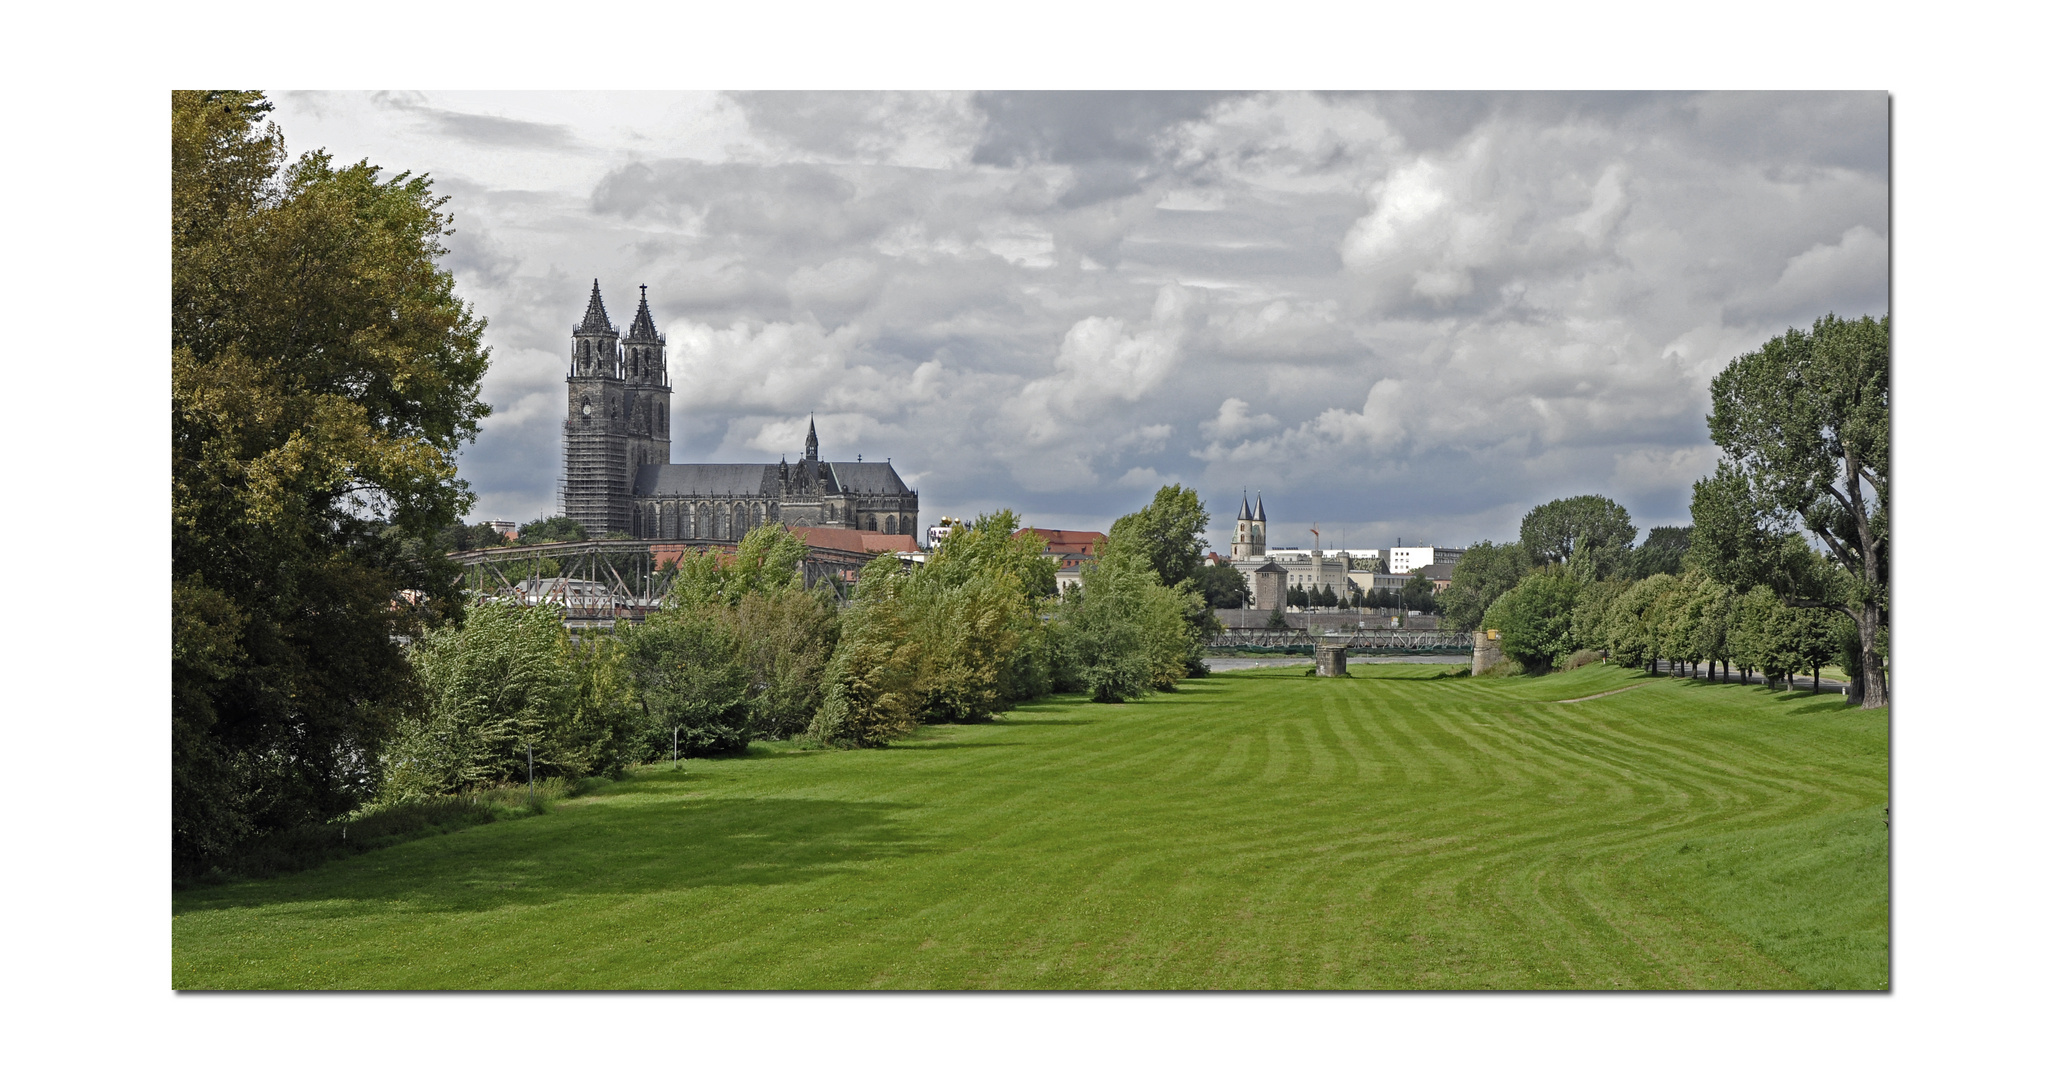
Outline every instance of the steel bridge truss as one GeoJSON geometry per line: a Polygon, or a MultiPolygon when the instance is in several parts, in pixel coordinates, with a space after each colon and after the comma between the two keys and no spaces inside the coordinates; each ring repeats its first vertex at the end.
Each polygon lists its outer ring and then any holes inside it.
{"type": "Polygon", "coordinates": [[[1209,648],[1224,649],[1253,648],[1312,648],[1317,645],[1342,646],[1352,652],[1390,654],[1471,654],[1473,650],[1472,634],[1460,631],[1413,629],[1365,629],[1312,635],[1304,629],[1226,628],[1224,632],[1206,643],[1209,648]]]}
{"type": "MultiPolygon", "coordinates": [[[[578,541],[467,550],[447,556],[463,569],[457,583],[467,589],[476,604],[506,599],[530,605],[549,603],[563,606],[568,626],[605,626],[621,620],[639,621],[662,605],[676,573],[676,559],[684,551],[735,551],[735,543],[688,540],[659,541],[619,539],[578,541]],[[558,574],[545,577],[545,558],[557,562],[558,574]],[[627,574],[617,568],[626,564],[627,574]]],[[[843,598],[859,572],[876,554],[812,546],[800,564],[805,588],[827,583],[843,598]]]]}

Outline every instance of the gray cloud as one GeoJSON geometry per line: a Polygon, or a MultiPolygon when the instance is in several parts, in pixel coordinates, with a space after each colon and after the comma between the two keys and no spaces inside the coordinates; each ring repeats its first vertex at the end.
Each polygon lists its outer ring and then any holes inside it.
{"type": "Polygon", "coordinates": [[[392,92],[373,94],[373,101],[384,108],[407,115],[430,128],[436,134],[486,147],[536,150],[570,149],[580,145],[571,128],[565,125],[534,122],[487,114],[462,112],[432,107],[424,103],[421,95],[392,92]]]}
{"type": "MultiPolygon", "coordinates": [[[[1013,506],[1041,525],[1101,528],[1167,481],[1195,485],[1219,512],[1260,487],[1285,539],[1320,522],[1327,544],[1510,537],[1525,509],[1550,497],[1599,491],[1627,504],[1642,525],[1684,522],[1689,484],[1713,462],[1703,422],[1709,377],[1733,356],[1827,311],[1880,314],[1887,303],[1887,116],[1882,94],[730,94],[666,127],[579,127],[591,142],[554,173],[535,153],[567,146],[571,128],[516,98],[458,136],[525,155],[527,187],[496,188],[477,150],[452,169],[434,140],[370,154],[381,165],[467,177],[438,183],[458,221],[447,264],[490,323],[492,418],[461,466],[491,516],[528,517],[551,509],[566,336],[597,276],[620,324],[643,283],[671,341],[676,459],[769,460],[793,450],[812,411],[829,453],[892,457],[935,515],[1013,506]]],[[[478,110],[331,95],[281,103],[288,136],[358,156],[346,135],[386,124],[439,133],[478,110]]]]}

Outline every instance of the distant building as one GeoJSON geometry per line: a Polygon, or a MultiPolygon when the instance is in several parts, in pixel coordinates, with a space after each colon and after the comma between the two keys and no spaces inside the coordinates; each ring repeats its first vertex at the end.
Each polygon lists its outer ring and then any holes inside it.
{"type": "Polygon", "coordinates": [[[1264,611],[1281,611],[1285,606],[1287,587],[1285,581],[1287,574],[1284,568],[1269,560],[1254,568],[1247,576],[1256,609],[1264,611]]]}
{"type": "Polygon", "coordinates": [[[1108,539],[1105,533],[1092,531],[1025,528],[1014,535],[1034,534],[1044,540],[1046,553],[1056,563],[1058,585],[1062,591],[1069,585],[1079,585],[1082,571],[1097,560],[1097,548],[1108,539]]]}
{"type": "Polygon", "coordinates": [[[962,520],[947,516],[940,519],[939,524],[927,528],[927,541],[924,546],[929,549],[934,549],[954,528],[966,525],[962,520]]]}
{"type": "Polygon", "coordinates": [[[1386,558],[1389,572],[1393,574],[1407,574],[1418,568],[1426,568],[1438,563],[1456,563],[1464,552],[1463,548],[1427,546],[1398,546],[1387,550],[1386,558]]]}
{"type": "Polygon", "coordinates": [[[504,520],[488,520],[481,523],[487,527],[492,529],[510,541],[519,539],[519,526],[516,522],[504,520]]]}
{"type": "Polygon", "coordinates": [[[1247,500],[1241,503],[1231,558],[1227,561],[1245,577],[1248,594],[1258,608],[1265,611],[1266,605],[1260,598],[1258,570],[1270,566],[1280,573],[1281,598],[1284,603],[1286,590],[1298,587],[1308,592],[1319,593],[1327,586],[1342,600],[1350,589],[1351,560],[1339,553],[1295,548],[1267,548],[1266,543],[1266,522],[1262,492],[1256,504],[1247,500]]]}
{"type": "Polygon", "coordinates": [[[772,522],[917,536],[917,493],[905,485],[889,462],[821,461],[812,418],[800,461],[790,464],[671,464],[669,423],[672,388],[667,370],[665,337],[657,329],[644,297],[625,335],[609,321],[596,280],[583,320],[573,330],[563,437],[562,510],[598,538],[619,531],[641,539],[739,540],[752,527],[772,522]]]}

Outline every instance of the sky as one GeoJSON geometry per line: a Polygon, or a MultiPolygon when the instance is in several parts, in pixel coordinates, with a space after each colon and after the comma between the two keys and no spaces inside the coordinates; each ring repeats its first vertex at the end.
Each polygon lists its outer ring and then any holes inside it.
{"type": "Polygon", "coordinates": [[[931,520],[1011,507],[1033,526],[1102,529],[1173,482],[1197,489],[1211,512],[1210,547],[1226,552],[1241,495],[1264,492],[1273,546],[1366,547],[1513,539],[1528,508],[1558,497],[1599,492],[1626,506],[1639,526],[1687,524],[1690,486],[1717,462],[1705,425],[1709,380],[1736,356],[1827,313],[1885,315],[1889,296],[1889,101],[1884,93],[531,93],[273,93],[287,146],[429,175],[454,220],[445,265],[488,326],[490,415],[459,469],[478,497],[472,520],[553,514],[569,335],[597,278],[614,322],[625,328],[646,285],[673,378],[673,461],[769,462],[798,456],[812,414],[828,459],[891,459],[931,520]]]}

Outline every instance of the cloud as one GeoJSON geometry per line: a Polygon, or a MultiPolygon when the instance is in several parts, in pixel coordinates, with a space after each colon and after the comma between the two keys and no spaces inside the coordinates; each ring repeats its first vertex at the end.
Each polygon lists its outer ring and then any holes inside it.
{"type": "Polygon", "coordinates": [[[921,477],[925,515],[1014,507],[1035,523],[1097,528],[1140,505],[1154,482],[1196,483],[1225,526],[1239,490],[1264,488],[1269,511],[1375,542],[1509,538],[1525,510],[1555,495],[1598,490],[1630,506],[1642,526],[1686,520],[1687,486],[1709,462],[1707,381],[1732,358],[1815,316],[1887,310],[1887,99],[1879,93],[1267,93],[838,93],[693,95],[285,95],[276,116],[294,144],[434,175],[458,226],[444,264],[483,317],[494,356],[485,391],[496,412],[460,465],[487,516],[530,517],[553,501],[567,334],[597,276],[620,321],[643,283],[672,345],[675,460],[777,460],[815,415],[828,452],[894,459],[904,477],[921,477]]]}
{"type": "Polygon", "coordinates": [[[428,127],[438,135],[487,147],[558,150],[573,149],[580,144],[569,126],[523,120],[489,114],[460,112],[427,106],[419,94],[379,93],[373,95],[373,101],[383,107],[409,116],[428,127]]]}

